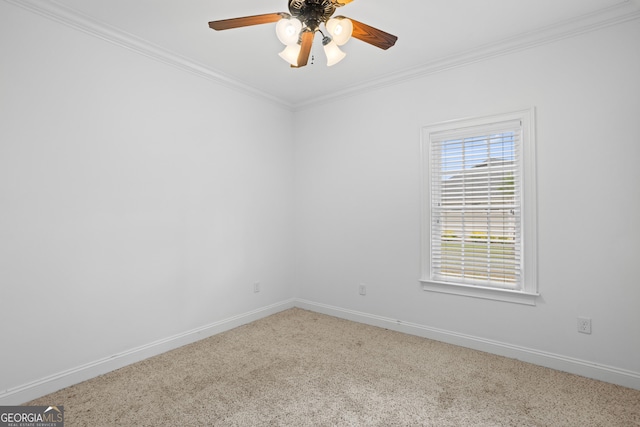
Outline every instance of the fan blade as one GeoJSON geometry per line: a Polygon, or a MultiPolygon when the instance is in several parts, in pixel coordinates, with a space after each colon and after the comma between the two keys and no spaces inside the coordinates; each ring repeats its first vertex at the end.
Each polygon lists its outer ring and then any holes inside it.
{"type": "Polygon", "coordinates": [[[269,14],[265,14],[236,18],[214,21],[209,22],[209,27],[218,31],[241,27],[277,22],[287,15],[283,13],[271,13],[269,14]]]}
{"type": "Polygon", "coordinates": [[[333,0],[334,6],[337,7],[341,7],[346,5],[352,2],[354,0],[333,0]]]}
{"type": "Polygon", "coordinates": [[[298,58],[298,66],[293,68],[299,68],[307,65],[311,50],[313,41],[314,40],[315,32],[313,31],[304,31],[301,36],[301,47],[300,52],[298,58]]]}
{"type": "Polygon", "coordinates": [[[353,24],[353,31],[352,36],[360,40],[382,49],[386,50],[394,45],[398,38],[393,35],[360,22],[349,18],[353,24]]]}

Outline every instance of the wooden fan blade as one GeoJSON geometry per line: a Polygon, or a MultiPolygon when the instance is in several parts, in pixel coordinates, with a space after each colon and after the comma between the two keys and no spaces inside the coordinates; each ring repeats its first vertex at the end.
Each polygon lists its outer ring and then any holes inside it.
{"type": "Polygon", "coordinates": [[[393,35],[360,22],[349,18],[353,24],[353,31],[352,36],[360,40],[382,49],[386,50],[394,45],[398,38],[393,35]]]}
{"type": "Polygon", "coordinates": [[[315,32],[313,31],[304,31],[301,36],[301,47],[300,52],[298,58],[298,66],[293,68],[299,68],[307,65],[311,50],[313,41],[314,40],[315,32]]]}
{"type": "Polygon", "coordinates": [[[286,14],[282,13],[271,13],[269,14],[265,14],[250,16],[228,19],[209,22],[209,27],[218,31],[247,26],[257,25],[276,22],[283,18],[286,14]]]}

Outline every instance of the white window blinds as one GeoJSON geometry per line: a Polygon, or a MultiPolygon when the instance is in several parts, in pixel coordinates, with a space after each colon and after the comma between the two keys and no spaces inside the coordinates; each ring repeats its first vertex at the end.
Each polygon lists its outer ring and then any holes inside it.
{"type": "Polygon", "coordinates": [[[522,289],[522,214],[521,189],[522,177],[521,156],[522,124],[520,119],[492,124],[430,134],[430,231],[431,280],[471,285],[518,290],[522,289]]]}

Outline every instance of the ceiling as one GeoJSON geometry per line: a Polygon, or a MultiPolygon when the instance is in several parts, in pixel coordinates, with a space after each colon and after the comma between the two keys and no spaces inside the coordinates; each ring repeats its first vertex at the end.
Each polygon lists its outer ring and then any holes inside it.
{"type": "Polygon", "coordinates": [[[85,31],[245,91],[252,92],[293,108],[379,85],[531,46],[637,17],[640,0],[378,0],[356,0],[336,12],[398,36],[397,44],[386,52],[354,38],[341,48],[348,54],[343,62],[328,68],[318,34],[312,51],[313,63],[304,68],[293,69],[277,55],[284,47],[275,36],[275,23],[216,32],[208,28],[208,21],[274,12],[288,12],[288,0],[46,0],[5,0],[85,31]]]}

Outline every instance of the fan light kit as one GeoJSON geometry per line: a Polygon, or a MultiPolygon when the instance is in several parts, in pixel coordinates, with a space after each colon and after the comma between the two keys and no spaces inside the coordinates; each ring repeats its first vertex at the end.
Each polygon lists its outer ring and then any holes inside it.
{"type": "Polygon", "coordinates": [[[289,13],[280,12],[214,21],[209,22],[209,27],[215,30],[223,30],[235,28],[276,22],[276,34],[278,38],[286,47],[278,55],[296,69],[307,65],[316,31],[320,32],[328,66],[334,65],[341,61],[347,55],[338,47],[345,44],[353,37],[377,47],[386,50],[395,44],[398,37],[352,19],[341,16],[332,17],[336,9],[354,1],[352,0],[289,0],[289,13]],[[326,31],[321,30],[321,24],[326,31]]]}

